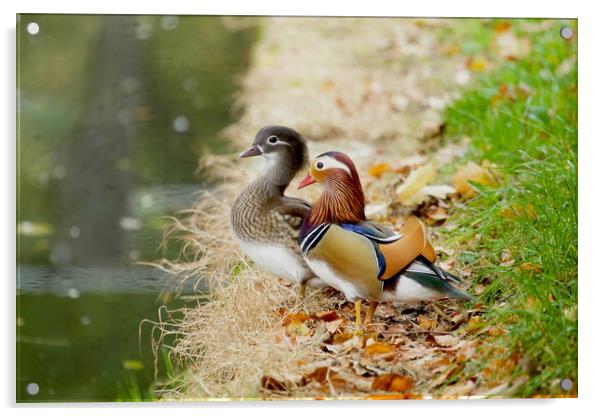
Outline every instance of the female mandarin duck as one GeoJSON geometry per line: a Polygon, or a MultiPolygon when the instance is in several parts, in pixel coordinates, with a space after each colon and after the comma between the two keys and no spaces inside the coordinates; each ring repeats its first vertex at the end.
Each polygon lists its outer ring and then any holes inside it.
{"type": "Polygon", "coordinates": [[[303,221],[299,242],[303,256],[312,270],[327,283],[344,293],[350,301],[356,301],[356,325],[360,324],[361,298],[371,302],[365,323],[370,322],[378,302],[387,301],[407,302],[437,299],[447,297],[469,300],[470,296],[451,285],[450,281],[461,282],[458,278],[434,265],[436,257],[433,247],[426,238],[423,224],[415,217],[410,217],[399,234],[378,224],[366,220],[364,210],[364,196],[356,168],[349,157],[339,152],[328,152],[319,156],[312,162],[309,173],[297,187],[302,188],[316,182],[324,184],[324,191],[303,221]]]}
{"type": "Polygon", "coordinates": [[[302,199],[284,196],[284,191],[297,173],[309,164],[307,147],[304,138],[295,130],[281,126],[266,126],[259,130],[251,147],[239,156],[242,158],[262,155],[267,161],[263,174],[242,191],[236,200],[231,212],[231,223],[235,236],[244,252],[256,263],[276,275],[300,285],[300,296],[303,297],[306,283],[318,287],[325,287],[325,283],[316,277],[303,259],[297,242],[302,222],[312,205],[302,199]]]}

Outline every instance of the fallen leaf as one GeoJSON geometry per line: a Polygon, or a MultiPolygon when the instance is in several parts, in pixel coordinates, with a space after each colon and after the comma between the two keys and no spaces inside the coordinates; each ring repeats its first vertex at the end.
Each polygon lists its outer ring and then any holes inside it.
{"type": "Polygon", "coordinates": [[[495,32],[503,32],[508,31],[511,27],[511,23],[508,21],[496,21],[494,25],[494,28],[495,32]]]}
{"type": "Polygon", "coordinates": [[[460,339],[452,335],[436,335],[433,337],[437,345],[444,347],[451,347],[457,345],[460,340],[460,339]]]}
{"type": "Polygon", "coordinates": [[[474,381],[469,380],[463,383],[459,382],[446,388],[443,393],[443,396],[451,396],[455,397],[460,396],[468,396],[470,392],[474,389],[475,385],[474,381]]]}
{"type": "Polygon", "coordinates": [[[470,58],[467,63],[468,68],[473,71],[476,72],[482,72],[486,69],[487,65],[487,61],[482,57],[477,57],[475,58],[470,58]]]}
{"type": "Polygon", "coordinates": [[[449,215],[446,209],[440,206],[438,206],[433,210],[429,210],[426,212],[426,216],[431,219],[435,221],[439,221],[447,219],[449,215]]]}
{"type": "Polygon", "coordinates": [[[341,344],[353,338],[353,333],[349,332],[345,332],[347,333],[338,333],[334,335],[333,339],[333,343],[336,344],[341,344]]]}
{"type": "Polygon", "coordinates": [[[377,341],[370,344],[366,346],[364,352],[369,355],[374,355],[387,354],[395,351],[396,347],[395,345],[377,341]]]}
{"type": "Polygon", "coordinates": [[[494,42],[499,56],[508,60],[517,60],[529,54],[531,50],[531,44],[528,38],[519,38],[513,31],[505,31],[497,34],[494,39],[494,42]]]}
{"type": "Polygon", "coordinates": [[[506,334],[508,332],[505,329],[498,326],[493,326],[487,330],[488,335],[493,336],[501,336],[506,334]]]}
{"type": "Polygon", "coordinates": [[[261,387],[266,390],[279,391],[285,391],[286,389],[285,385],[273,377],[264,375],[261,379],[261,387]]]}
{"type": "Polygon", "coordinates": [[[329,321],[324,324],[324,326],[330,334],[334,334],[340,327],[343,322],[342,318],[337,320],[333,321],[329,321]]]}
{"type": "Polygon", "coordinates": [[[455,44],[447,45],[444,49],[444,53],[448,55],[455,55],[461,52],[461,49],[459,44],[457,43],[453,43],[455,44]]]}
{"type": "Polygon", "coordinates": [[[461,166],[452,177],[452,183],[458,193],[460,193],[463,198],[468,198],[473,197],[476,193],[475,189],[470,185],[469,181],[479,183],[485,185],[493,185],[494,182],[487,170],[473,162],[470,162],[465,165],[461,166]]]}
{"type": "Polygon", "coordinates": [[[503,266],[507,267],[512,266],[515,262],[515,260],[509,250],[506,249],[502,251],[500,265],[503,266]]]}
{"type": "MultiPolygon", "coordinates": [[[[321,384],[325,383],[327,378],[327,375],[329,371],[329,367],[319,367],[315,369],[315,370],[308,374],[304,375],[304,379],[305,383],[307,383],[311,381],[315,381],[321,384]]],[[[332,373],[336,374],[336,372],[332,371],[332,373]]]]}
{"type": "Polygon", "coordinates": [[[306,336],[310,334],[311,332],[309,328],[303,323],[299,322],[294,322],[286,326],[286,329],[287,335],[292,336],[292,335],[299,336],[306,336]]]}
{"type": "Polygon", "coordinates": [[[320,89],[324,91],[330,90],[334,89],[335,85],[333,81],[329,80],[325,80],[327,81],[322,82],[320,86],[320,89]]]}
{"type": "Polygon", "coordinates": [[[426,330],[432,330],[436,328],[438,324],[436,320],[429,319],[421,315],[421,316],[418,317],[418,325],[422,328],[426,330]]]}
{"type": "Polygon", "coordinates": [[[572,321],[575,321],[577,318],[578,313],[578,309],[577,305],[573,305],[572,307],[564,309],[564,314],[566,318],[572,321]]]}
{"type": "Polygon", "coordinates": [[[315,315],[317,319],[327,322],[332,321],[339,319],[339,317],[338,313],[334,310],[329,310],[331,311],[327,311],[317,312],[315,315]]]}
{"type": "Polygon", "coordinates": [[[387,163],[376,163],[368,168],[368,173],[372,176],[377,178],[381,177],[383,173],[390,171],[391,171],[391,165],[387,163]]]}
{"type": "Polygon", "coordinates": [[[521,270],[526,271],[532,271],[536,273],[539,273],[543,271],[540,265],[535,264],[527,262],[525,263],[524,263],[519,266],[521,270]]]}
{"type": "Polygon", "coordinates": [[[377,216],[377,215],[386,214],[386,211],[389,205],[389,203],[381,203],[379,204],[367,204],[365,208],[365,216],[371,218],[377,216]]]}
{"type": "Polygon", "coordinates": [[[453,194],[457,191],[455,188],[448,185],[429,185],[431,186],[426,186],[421,189],[420,193],[424,195],[432,196],[436,198],[442,199],[446,199],[448,195],[453,194]]]}
{"type": "Polygon", "coordinates": [[[384,374],[376,377],[373,382],[372,387],[373,390],[383,390],[391,392],[405,392],[413,387],[413,382],[411,378],[402,376],[398,374],[384,374]]]}
{"type": "Polygon", "coordinates": [[[406,205],[411,205],[418,204],[424,200],[425,196],[419,193],[436,175],[436,170],[434,166],[430,165],[426,165],[413,171],[407,178],[403,184],[396,189],[396,193],[399,201],[406,205]]]}
{"type": "Polygon", "coordinates": [[[404,174],[408,174],[411,170],[425,164],[428,160],[426,156],[421,154],[415,154],[415,155],[407,157],[399,161],[393,166],[393,170],[398,173],[404,174]]]}
{"type": "Polygon", "coordinates": [[[465,327],[466,328],[466,332],[470,333],[474,332],[480,328],[481,328],[483,324],[482,323],[480,317],[481,316],[472,316],[469,320],[465,327]]]}
{"type": "Polygon", "coordinates": [[[303,312],[296,312],[294,313],[290,313],[285,316],[283,323],[284,326],[288,326],[291,324],[297,324],[305,322],[309,319],[309,315],[307,313],[303,312]]]}

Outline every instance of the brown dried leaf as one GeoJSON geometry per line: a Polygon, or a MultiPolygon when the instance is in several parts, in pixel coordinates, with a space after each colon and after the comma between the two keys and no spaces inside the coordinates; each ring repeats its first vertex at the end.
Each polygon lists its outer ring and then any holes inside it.
{"type": "Polygon", "coordinates": [[[408,177],[404,183],[397,188],[395,192],[397,195],[399,201],[406,205],[413,205],[422,202],[426,197],[419,192],[436,176],[436,170],[434,166],[430,165],[426,165],[413,171],[408,177]]]}
{"type": "Polygon", "coordinates": [[[451,396],[455,397],[460,396],[467,396],[474,389],[475,385],[474,381],[469,380],[465,383],[459,382],[446,388],[443,393],[444,396],[451,396]]]}
{"type": "Polygon", "coordinates": [[[342,319],[338,319],[338,320],[326,322],[324,325],[324,326],[330,334],[334,334],[339,328],[343,322],[343,320],[342,319]]]}
{"type": "Polygon", "coordinates": [[[283,325],[287,327],[292,324],[296,324],[303,323],[309,319],[310,318],[308,314],[304,312],[296,312],[294,313],[290,313],[285,316],[283,323],[283,325]]]}
{"type": "Polygon", "coordinates": [[[487,170],[473,162],[470,162],[465,165],[460,167],[452,177],[452,183],[458,193],[460,193],[463,198],[469,198],[477,194],[468,181],[479,183],[485,185],[493,185],[494,182],[487,170]]]}
{"type": "Polygon", "coordinates": [[[495,37],[494,41],[498,54],[503,58],[509,60],[517,60],[529,54],[531,49],[531,41],[527,38],[520,38],[512,31],[499,32],[495,37]]]}
{"type": "Polygon", "coordinates": [[[436,328],[438,324],[439,323],[435,320],[430,319],[420,315],[418,318],[418,325],[422,328],[426,330],[432,330],[436,328]]]}
{"type": "Polygon", "coordinates": [[[368,174],[376,178],[381,178],[382,174],[386,172],[391,171],[391,167],[390,164],[386,163],[376,163],[368,168],[368,174]]]}
{"type": "Polygon", "coordinates": [[[341,344],[346,342],[353,338],[354,334],[350,332],[346,332],[344,333],[338,333],[334,335],[333,339],[333,343],[336,344],[341,344]]]}
{"type": "Polygon", "coordinates": [[[398,374],[384,374],[376,377],[372,384],[372,390],[382,390],[392,392],[397,392],[401,393],[405,392],[409,390],[413,387],[413,382],[411,378],[402,376],[398,374]]]}
{"type": "MultiPolygon", "coordinates": [[[[307,383],[311,381],[315,381],[321,384],[325,383],[326,379],[329,369],[328,367],[319,367],[315,369],[315,370],[308,374],[304,375],[304,381],[307,383]]],[[[330,373],[334,373],[336,374],[337,373],[333,371],[330,373]]]]}
{"type": "Polygon", "coordinates": [[[364,352],[369,355],[374,355],[387,354],[395,351],[396,347],[397,346],[386,343],[377,341],[370,344],[366,346],[364,352]]]}
{"type": "Polygon", "coordinates": [[[521,270],[526,271],[532,271],[536,273],[539,273],[543,271],[542,267],[539,265],[527,262],[525,263],[524,263],[519,266],[521,270]]]}
{"type": "Polygon", "coordinates": [[[432,185],[430,186],[426,186],[420,190],[421,194],[430,196],[441,199],[446,199],[450,195],[456,192],[455,188],[448,185],[432,185]]]}
{"type": "Polygon", "coordinates": [[[487,65],[487,60],[483,57],[476,57],[474,58],[469,58],[467,62],[467,65],[469,69],[475,72],[482,72],[486,69],[487,65]]]}
{"type": "Polygon", "coordinates": [[[457,345],[460,340],[460,339],[452,335],[436,335],[433,337],[437,345],[444,347],[452,347],[456,345],[457,345]]]}
{"type": "Polygon", "coordinates": [[[339,317],[338,313],[334,310],[329,310],[331,311],[327,311],[317,312],[315,315],[317,319],[327,322],[332,321],[339,319],[339,317]]]}
{"type": "Polygon", "coordinates": [[[261,379],[261,387],[266,390],[279,391],[284,391],[286,390],[286,386],[278,380],[270,376],[264,375],[261,379]]]}
{"type": "Polygon", "coordinates": [[[287,335],[292,336],[306,336],[310,335],[311,331],[310,330],[304,323],[298,322],[294,322],[286,326],[286,331],[287,335]]]}

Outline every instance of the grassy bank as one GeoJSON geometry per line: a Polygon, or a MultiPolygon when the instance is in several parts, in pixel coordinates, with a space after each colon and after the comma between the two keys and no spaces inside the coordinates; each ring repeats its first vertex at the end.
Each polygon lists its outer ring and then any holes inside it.
{"type": "Polygon", "coordinates": [[[457,247],[461,254],[459,260],[472,268],[474,278],[473,287],[488,310],[482,317],[484,325],[501,329],[500,335],[487,344],[488,348],[455,376],[461,378],[476,376],[490,378],[493,383],[504,371],[513,377],[530,376],[514,394],[518,396],[576,394],[577,362],[577,124],[576,39],[566,40],[559,36],[561,24],[533,37],[530,56],[519,61],[508,63],[479,79],[474,87],[448,108],[446,116],[449,136],[471,138],[466,160],[477,161],[487,160],[497,165],[503,177],[501,187],[482,186],[477,197],[455,211],[449,221],[448,244],[457,247]],[[559,389],[560,379],[572,379],[574,388],[567,392],[559,389]]]}

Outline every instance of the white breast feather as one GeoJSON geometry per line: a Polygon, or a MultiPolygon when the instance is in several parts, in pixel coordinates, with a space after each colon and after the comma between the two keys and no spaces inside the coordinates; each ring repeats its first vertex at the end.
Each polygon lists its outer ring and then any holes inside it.
{"type": "Polygon", "coordinates": [[[307,272],[301,263],[300,259],[296,256],[287,248],[283,246],[267,245],[262,245],[255,243],[247,242],[239,240],[239,244],[246,255],[250,257],[253,261],[261,267],[266,269],[273,274],[286,279],[294,283],[298,283],[307,277],[307,272]]]}

